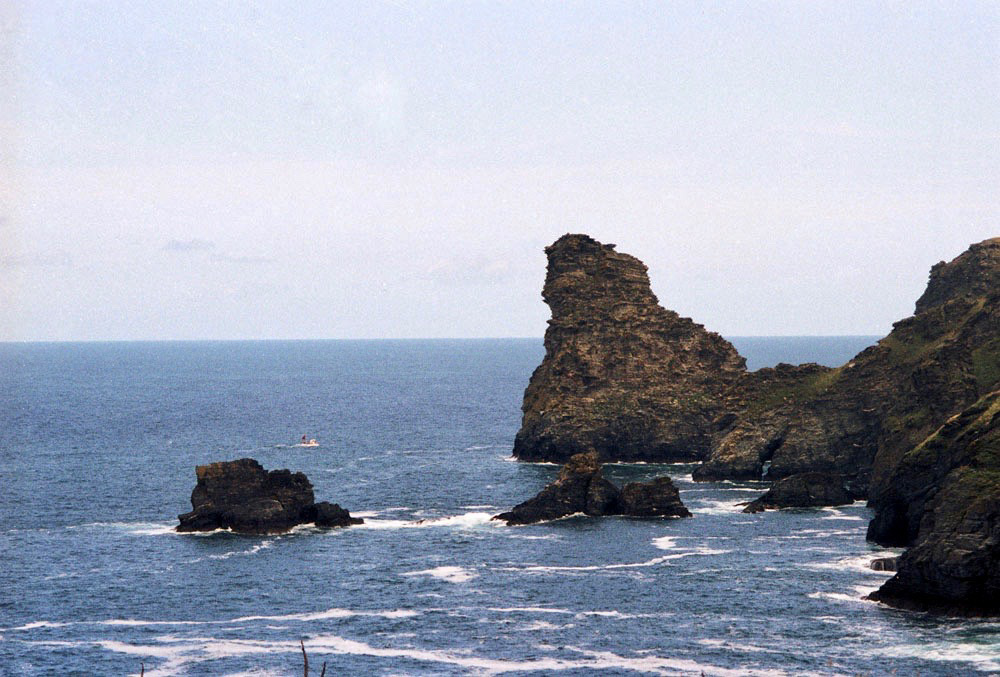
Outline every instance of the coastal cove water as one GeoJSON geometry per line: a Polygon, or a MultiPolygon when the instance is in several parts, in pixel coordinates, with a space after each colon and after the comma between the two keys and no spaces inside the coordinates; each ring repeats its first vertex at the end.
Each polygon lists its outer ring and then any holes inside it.
{"type": "MultiPolygon", "coordinates": [[[[575,517],[528,527],[506,528],[488,518],[533,495],[557,474],[557,466],[516,463],[509,458],[523,391],[544,350],[540,340],[0,344],[0,675],[127,675],[206,675],[302,675],[299,639],[304,639],[314,675],[325,661],[328,675],[512,674],[813,675],[961,675],[1000,671],[1000,623],[946,618],[897,611],[860,599],[888,576],[868,569],[869,560],[895,552],[864,541],[870,511],[861,503],[840,508],[742,514],[738,505],[762,493],[759,482],[693,484],[690,465],[609,465],[604,472],[618,483],[669,473],[694,517],[678,521],[575,517]],[[195,465],[250,456],[267,468],[302,470],[314,484],[317,499],[339,503],[367,521],[363,526],[325,531],[305,526],[280,536],[248,537],[226,533],[176,535],[176,514],[188,511],[195,465]],[[303,433],[320,441],[316,449],[293,446],[303,433]]],[[[873,340],[870,336],[832,338],[734,338],[752,368],[783,361],[840,364],[873,340]]]]}

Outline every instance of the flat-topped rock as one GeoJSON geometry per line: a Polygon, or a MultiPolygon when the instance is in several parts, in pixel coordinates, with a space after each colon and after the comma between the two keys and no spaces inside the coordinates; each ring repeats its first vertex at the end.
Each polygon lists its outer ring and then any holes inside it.
{"type": "Polygon", "coordinates": [[[687,517],[691,514],[681,503],[678,492],[669,477],[659,477],[650,482],[628,484],[623,491],[603,477],[600,461],[596,452],[573,455],[560,471],[557,479],[548,485],[536,496],[493,518],[511,525],[522,525],[551,520],[576,514],[593,516],[622,515],[641,517],[687,517]]]}
{"type": "Polygon", "coordinates": [[[858,496],[850,491],[843,475],[833,473],[807,472],[790,476],[774,483],[765,494],[748,504],[742,512],[755,513],[770,509],[838,506],[852,503],[858,496]]]}
{"type": "Polygon", "coordinates": [[[235,532],[250,534],[267,534],[284,532],[300,524],[314,523],[318,526],[343,526],[362,523],[360,518],[351,518],[348,512],[337,505],[325,502],[315,503],[312,484],[303,473],[286,470],[275,470],[268,472],[254,459],[246,458],[233,461],[218,462],[196,467],[197,482],[191,497],[193,511],[178,516],[181,524],[175,529],[180,532],[209,531],[220,529],[230,529],[235,532]]]}

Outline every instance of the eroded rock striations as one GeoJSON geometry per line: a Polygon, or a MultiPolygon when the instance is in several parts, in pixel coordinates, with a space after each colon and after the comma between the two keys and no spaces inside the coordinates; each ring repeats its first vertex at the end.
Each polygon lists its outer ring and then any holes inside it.
{"type": "Polygon", "coordinates": [[[300,524],[314,523],[321,527],[339,527],[362,523],[361,518],[352,518],[349,513],[338,505],[325,502],[315,503],[312,484],[302,472],[293,473],[288,470],[275,470],[268,472],[254,459],[245,458],[233,461],[213,463],[196,467],[197,483],[191,497],[193,511],[179,515],[180,524],[176,529],[181,532],[208,531],[219,529],[230,529],[235,532],[251,534],[267,534],[284,532],[300,524]]]}
{"type": "Polygon", "coordinates": [[[897,607],[969,615],[1000,615],[1000,390],[986,395],[901,457],[890,479],[879,486],[870,503],[877,513],[869,528],[869,537],[885,544],[913,546],[897,559],[897,574],[870,597],[897,607]]]}
{"type": "Polygon", "coordinates": [[[524,396],[522,426],[515,439],[513,455],[522,460],[564,462],[576,453],[596,452],[602,460],[651,461],[699,460],[707,453],[720,416],[725,412],[722,395],[746,372],[745,361],[728,341],[686,318],[661,307],[651,290],[645,264],[585,235],[568,234],[546,248],[548,268],[542,296],[553,314],[545,335],[546,356],[532,376],[524,396]]]}
{"type": "Polygon", "coordinates": [[[584,514],[592,516],[619,515],[642,517],[689,517],[690,513],[680,500],[678,491],[668,476],[659,477],[649,482],[630,482],[621,491],[603,476],[600,460],[596,451],[573,455],[562,468],[556,480],[548,485],[536,496],[516,506],[510,511],[497,515],[492,519],[504,521],[509,525],[521,525],[556,519],[575,514],[584,514]]]}

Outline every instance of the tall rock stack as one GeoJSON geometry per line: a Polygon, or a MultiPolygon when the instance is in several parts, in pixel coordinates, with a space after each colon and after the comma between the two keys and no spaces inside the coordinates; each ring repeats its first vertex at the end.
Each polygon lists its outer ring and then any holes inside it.
{"type": "Polygon", "coordinates": [[[728,341],[698,324],[660,306],[650,287],[645,264],[585,235],[567,234],[545,249],[549,266],[542,296],[553,313],[545,337],[546,356],[532,376],[524,396],[522,426],[515,439],[514,456],[522,460],[564,462],[576,453],[596,452],[602,460],[645,461],[696,461],[706,456],[724,410],[723,395],[746,372],[745,361],[728,341]]]}

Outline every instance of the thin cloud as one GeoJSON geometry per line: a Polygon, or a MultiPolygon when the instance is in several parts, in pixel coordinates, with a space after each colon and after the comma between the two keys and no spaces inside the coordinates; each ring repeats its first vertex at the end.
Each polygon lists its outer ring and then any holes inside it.
{"type": "Polygon", "coordinates": [[[73,265],[73,261],[69,255],[61,252],[53,252],[34,255],[12,255],[0,256],[0,268],[7,269],[11,269],[37,267],[69,267],[73,265]]]}
{"type": "Polygon", "coordinates": [[[184,253],[210,251],[215,249],[215,243],[210,241],[194,238],[195,239],[183,240],[171,239],[163,246],[162,250],[177,253],[184,253]]]}
{"type": "Polygon", "coordinates": [[[214,254],[210,256],[210,260],[220,262],[244,264],[254,264],[271,263],[275,261],[275,258],[264,256],[253,256],[251,255],[237,256],[225,254],[214,254]]]}

